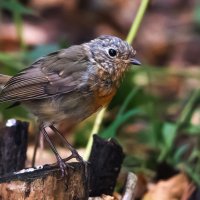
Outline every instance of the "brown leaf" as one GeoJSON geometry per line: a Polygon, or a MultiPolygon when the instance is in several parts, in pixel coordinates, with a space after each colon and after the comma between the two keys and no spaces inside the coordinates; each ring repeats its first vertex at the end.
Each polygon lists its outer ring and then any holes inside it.
{"type": "Polygon", "coordinates": [[[143,198],[143,200],[175,200],[179,199],[180,200],[184,200],[188,199],[195,187],[192,183],[190,183],[186,175],[182,173],[179,174],[165,181],[160,181],[156,184],[153,184],[149,186],[149,190],[145,195],[143,198]]]}

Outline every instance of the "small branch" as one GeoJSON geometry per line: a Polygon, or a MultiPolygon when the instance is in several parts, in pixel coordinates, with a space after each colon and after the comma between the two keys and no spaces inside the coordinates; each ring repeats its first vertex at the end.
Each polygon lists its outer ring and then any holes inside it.
{"type": "Polygon", "coordinates": [[[137,176],[134,174],[129,172],[127,178],[125,189],[124,196],[123,194],[122,200],[133,200],[134,198],[135,191],[137,180],[137,176]]]}

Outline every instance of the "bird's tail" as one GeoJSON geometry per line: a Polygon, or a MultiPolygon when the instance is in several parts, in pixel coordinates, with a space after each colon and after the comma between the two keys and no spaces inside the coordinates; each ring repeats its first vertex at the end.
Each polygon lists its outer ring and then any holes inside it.
{"type": "Polygon", "coordinates": [[[11,76],[0,74],[0,89],[2,89],[5,84],[10,80],[12,76],[11,76]]]}

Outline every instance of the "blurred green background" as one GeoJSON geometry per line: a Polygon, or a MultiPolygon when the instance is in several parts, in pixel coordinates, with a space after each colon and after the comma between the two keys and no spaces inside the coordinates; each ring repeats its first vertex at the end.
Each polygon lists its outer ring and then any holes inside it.
{"type": "MultiPolygon", "coordinates": [[[[109,106],[100,132],[103,138],[115,137],[123,147],[127,156],[124,162],[124,167],[130,170],[145,174],[145,176],[157,178],[167,178],[179,171],[186,172],[196,184],[200,184],[200,92],[199,88],[200,82],[200,3],[196,0],[185,0],[183,4],[182,0],[152,0],[149,4],[133,45],[137,52],[137,57],[142,63],[141,67],[131,68],[127,73],[117,94],[109,106]]],[[[0,0],[0,73],[13,75],[22,69],[28,66],[36,59],[53,51],[90,40],[102,34],[109,34],[118,36],[125,39],[137,12],[140,0],[118,0],[67,0],[0,0]]],[[[94,116],[76,127],[72,132],[77,133],[72,136],[75,147],[85,147],[94,122],[94,116]]],[[[32,121],[32,116],[21,107],[6,110],[6,105],[0,105],[1,112],[0,116],[1,122],[9,118],[17,118],[32,121]]]]}

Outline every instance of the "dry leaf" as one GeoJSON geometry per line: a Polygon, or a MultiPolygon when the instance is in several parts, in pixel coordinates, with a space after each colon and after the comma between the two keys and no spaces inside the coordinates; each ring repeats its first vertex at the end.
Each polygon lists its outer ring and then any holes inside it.
{"type": "Polygon", "coordinates": [[[194,185],[190,183],[186,175],[182,173],[179,174],[165,181],[160,181],[156,184],[151,184],[148,189],[148,191],[143,198],[143,200],[184,200],[188,199],[191,194],[192,191],[194,191],[195,187],[194,185]]]}

